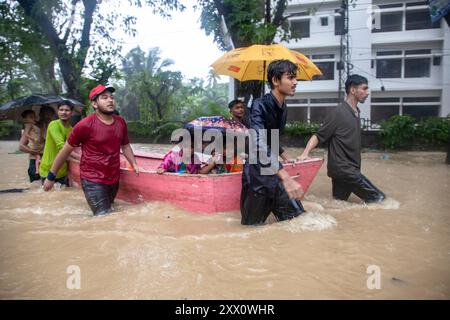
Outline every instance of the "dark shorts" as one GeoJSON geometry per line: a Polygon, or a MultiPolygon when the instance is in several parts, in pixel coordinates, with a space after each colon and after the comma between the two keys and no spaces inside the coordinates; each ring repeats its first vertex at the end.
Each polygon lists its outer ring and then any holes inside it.
{"type": "Polygon", "coordinates": [[[34,159],[29,159],[28,175],[29,177],[30,182],[31,182],[42,179],[38,173],[36,173],[36,160],[34,159]]]}
{"type": "Polygon", "coordinates": [[[102,215],[110,213],[112,210],[111,206],[116,196],[119,187],[119,183],[108,185],[92,182],[81,178],[81,184],[87,201],[94,215],[102,215]]]}
{"type": "Polygon", "coordinates": [[[277,187],[273,198],[268,197],[260,193],[255,192],[252,188],[245,184],[243,184],[242,188],[240,201],[241,217],[241,224],[246,225],[254,225],[263,224],[271,213],[272,212],[278,221],[288,220],[298,216],[305,211],[300,200],[291,200],[280,181],[277,187]]]}
{"type": "Polygon", "coordinates": [[[332,178],[332,191],[334,199],[343,200],[347,200],[352,192],[367,203],[372,202],[377,202],[381,201],[385,199],[385,194],[381,191],[374,185],[363,175],[359,174],[360,175],[356,175],[343,178],[332,178]]]}

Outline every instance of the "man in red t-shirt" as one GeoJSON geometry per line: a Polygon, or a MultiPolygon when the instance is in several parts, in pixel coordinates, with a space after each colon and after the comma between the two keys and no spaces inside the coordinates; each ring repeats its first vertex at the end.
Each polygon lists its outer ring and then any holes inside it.
{"type": "Polygon", "coordinates": [[[55,174],[75,147],[81,146],[82,152],[80,163],[80,172],[81,184],[87,201],[95,216],[109,213],[119,187],[120,169],[120,148],[137,175],[139,171],[128,137],[127,126],[123,118],[114,114],[115,109],[114,88],[98,85],[89,92],[89,97],[96,112],[81,120],[74,128],[65,145],[56,158],[44,183],[44,190],[48,191],[54,186],[55,174]]]}

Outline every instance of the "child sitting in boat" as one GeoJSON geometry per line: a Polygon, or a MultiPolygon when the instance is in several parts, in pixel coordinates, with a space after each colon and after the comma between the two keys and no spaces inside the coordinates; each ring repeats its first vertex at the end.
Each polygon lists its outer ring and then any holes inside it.
{"type": "Polygon", "coordinates": [[[207,170],[208,172],[209,173],[218,174],[238,172],[242,172],[243,168],[243,164],[242,162],[237,155],[233,158],[232,162],[227,164],[226,161],[226,156],[225,151],[222,156],[219,154],[213,156],[207,166],[204,167],[206,172],[207,170]],[[219,161],[220,158],[222,158],[222,161],[219,161]],[[220,162],[222,163],[217,163],[220,162]]]}
{"type": "Polygon", "coordinates": [[[165,172],[188,173],[195,174],[199,173],[201,167],[200,162],[197,157],[192,150],[192,157],[197,159],[197,161],[192,161],[187,165],[182,161],[183,155],[183,150],[180,146],[176,146],[170,151],[165,155],[161,163],[157,169],[157,173],[161,174],[165,172]]]}
{"type": "Polygon", "coordinates": [[[185,173],[194,174],[205,174],[209,172],[208,168],[204,167],[203,169],[201,166],[201,162],[197,155],[195,155],[194,150],[194,142],[193,135],[191,135],[191,147],[190,149],[191,159],[190,163],[183,162],[183,148],[177,145],[170,151],[165,155],[161,163],[157,169],[157,173],[161,174],[165,172],[185,173]]]}
{"type": "MultiPolygon", "coordinates": [[[[235,143],[234,148],[234,156],[231,162],[227,164],[226,147],[223,147],[223,154],[214,151],[210,160],[208,164],[203,169],[209,173],[218,174],[237,172],[241,172],[243,169],[243,164],[237,154],[237,147],[235,143]]],[[[224,136],[223,146],[226,146],[226,141],[224,136]]]]}

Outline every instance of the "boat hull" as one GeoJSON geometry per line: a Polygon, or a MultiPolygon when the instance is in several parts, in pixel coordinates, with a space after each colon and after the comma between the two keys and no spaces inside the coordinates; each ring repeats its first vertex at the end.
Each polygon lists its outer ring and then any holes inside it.
{"type": "MultiPolygon", "coordinates": [[[[194,213],[212,214],[220,212],[239,210],[242,177],[242,173],[216,174],[185,174],[171,173],[157,174],[155,170],[162,160],[163,155],[136,152],[135,157],[139,167],[143,168],[138,177],[123,157],[121,161],[121,170],[120,185],[117,198],[123,200],[134,203],[146,201],[160,201],[169,202],[194,213]]],[[[312,159],[300,163],[284,165],[289,174],[301,185],[305,194],[322,164],[323,159],[312,159]]],[[[73,186],[80,186],[80,170],[78,161],[69,161],[69,178],[73,186]]]]}

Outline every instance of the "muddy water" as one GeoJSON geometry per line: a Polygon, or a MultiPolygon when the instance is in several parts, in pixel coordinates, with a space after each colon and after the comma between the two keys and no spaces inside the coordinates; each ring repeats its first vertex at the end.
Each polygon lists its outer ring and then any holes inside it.
{"type": "MultiPolygon", "coordinates": [[[[291,221],[256,227],[240,226],[240,212],[229,212],[211,216],[194,215],[167,203],[156,202],[134,205],[119,201],[116,205],[116,212],[106,217],[93,218],[80,190],[68,188],[45,193],[33,186],[28,192],[0,194],[0,298],[65,299],[306,299],[394,299],[401,298],[450,299],[450,166],[444,165],[445,153],[388,153],[367,153],[363,155],[363,172],[390,197],[384,203],[366,206],[353,197],[347,202],[330,200],[331,187],[324,165],[313,183],[304,202],[307,213],[291,221]],[[67,274],[68,266],[79,267],[80,289],[68,289],[67,280],[77,274],[67,274]],[[379,268],[380,289],[369,289],[367,268],[379,268]]],[[[17,142],[0,142],[0,189],[29,187],[26,177],[27,160],[25,154],[15,154],[17,142]]],[[[137,145],[138,149],[164,152],[170,148],[163,145],[137,145]]],[[[288,149],[294,155],[300,150],[288,149]]],[[[320,149],[316,155],[324,155],[320,149]]]]}

